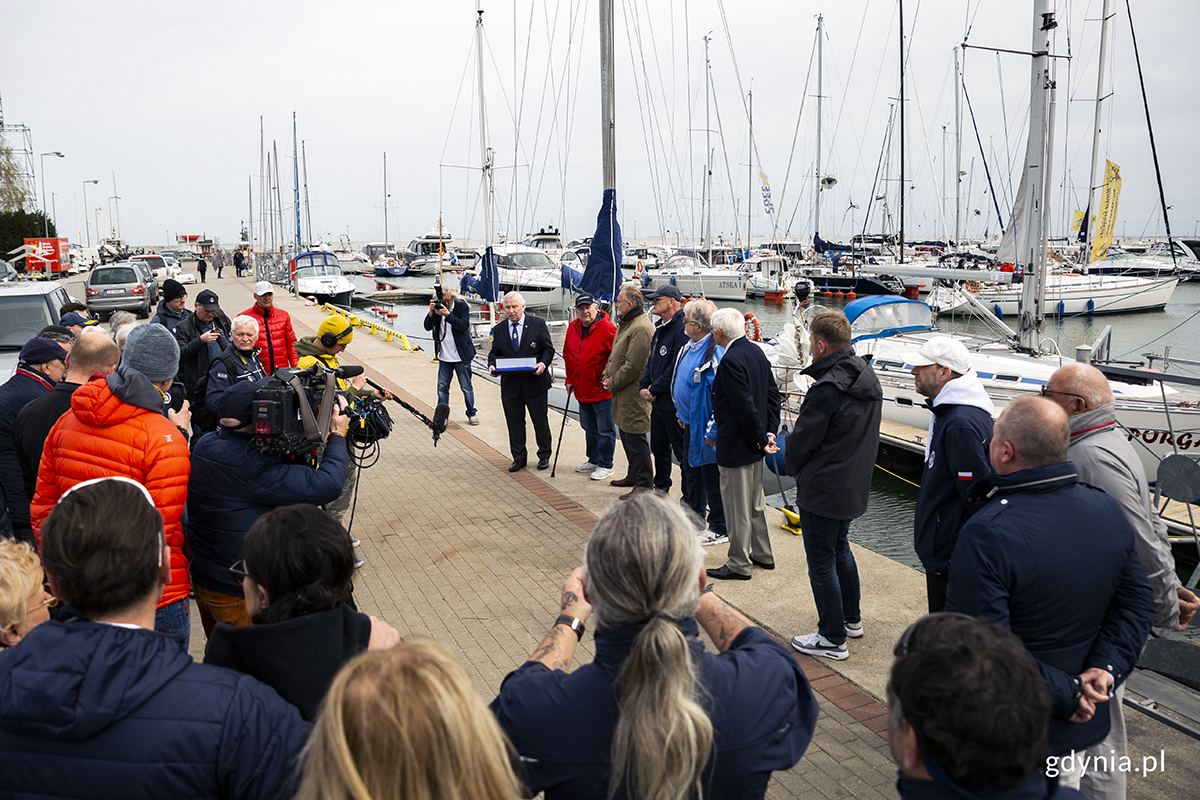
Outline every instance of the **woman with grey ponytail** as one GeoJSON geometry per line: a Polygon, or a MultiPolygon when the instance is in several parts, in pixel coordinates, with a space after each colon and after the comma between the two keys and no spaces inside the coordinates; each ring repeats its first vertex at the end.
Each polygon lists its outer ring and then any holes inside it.
{"type": "Polygon", "coordinates": [[[791,768],[804,753],[815,726],[817,705],[801,668],[785,649],[707,588],[702,551],[694,532],[696,526],[679,505],[648,492],[614,505],[598,523],[587,543],[583,563],[564,582],[559,618],[528,662],[508,676],[491,707],[521,756],[530,793],[545,792],[545,798],[669,800],[764,796],[772,770],[791,768]],[[594,661],[571,672],[571,664],[593,610],[597,621],[594,661]],[[721,654],[706,653],[698,628],[703,627],[721,654]]]}

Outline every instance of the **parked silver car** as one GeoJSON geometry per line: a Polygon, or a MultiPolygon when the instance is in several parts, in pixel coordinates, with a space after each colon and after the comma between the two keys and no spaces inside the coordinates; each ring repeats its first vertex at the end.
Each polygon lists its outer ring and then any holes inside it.
{"type": "Polygon", "coordinates": [[[97,267],[89,275],[85,287],[86,301],[89,312],[95,315],[118,310],[135,311],[140,318],[147,317],[154,307],[153,298],[158,290],[153,277],[145,266],[129,262],[117,262],[97,267]]]}
{"type": "Polygon", "coordinates": [[[46,326],[58,323],[60,306],[75,300],[56,282],[13,281],[0,283],[0,383],[7,381],[16,367],[18,353],[28,340],[34,337],[46,326]]]}

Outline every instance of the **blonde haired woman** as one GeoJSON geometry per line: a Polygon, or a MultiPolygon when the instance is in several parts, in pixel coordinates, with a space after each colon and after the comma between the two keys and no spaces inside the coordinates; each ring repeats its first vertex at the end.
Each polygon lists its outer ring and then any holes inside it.
{"type": "Polygon", "coordinates": [[[429,640],[408,640],[388,650],[366,653],[345,664],[330,688],[306,750],[303,774],[296,800],[517,800],[522,790],[514,774],[505,737],[479,697],[468,674],[444,646],[429,640]]]}
{"type": "Polygon", "coordinates": [[[30,544],[7,538],[0,538],[0,650],[12,646],[21,641],[33,628],[49,619],[49,609],[57,604],[57,600],[45,592],[43,586],[43,570],[37,554],[30,544]]]}
{"type": "Polygon", "coordinates": [[[644,800],[763,798],[772,770],[791,768],[804,753],[816,724],[817,704],[802,670],[788,651],[709,590],[694,522],[678,504],[648,492],[611,506],[587,542],[584,564],[564,582],[560,616],[531,660],[507,677],[492,708],[525,763],[529,793],[545,792],[546,799],[600,800],[634,797],[644,800]],[[598,620],[595,661],[569,673],[575,651],[593,606],[598,620]],[[702,625],[721,654],[706,653],[697,633],[702,625]]]}

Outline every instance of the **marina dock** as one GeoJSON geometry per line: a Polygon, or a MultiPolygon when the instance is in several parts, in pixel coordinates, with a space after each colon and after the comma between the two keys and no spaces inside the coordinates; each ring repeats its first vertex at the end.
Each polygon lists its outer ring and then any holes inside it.
{"type": "MultiPolygon", "coordinates": [[[[468,428],[460,389],[450,386],[451,423],[436,448],[429,429],[398,405],[388,404],[394,430],[380,444],[380,461],[362,472],[351,532],[363,542],[358,552],[365,563],[356,575],[355,597],[361,611],[384,618],[405,636],[429,636],[445,644],[468,669],[484,699],[492,699],[505,675],[527,660],[555,619],[563,579],[581,560],[584,543],[596,520],[624,491],[575,473],[573,466],[586,460],[583,432],[573,420],[564,427],[554,475],[530,469],[508,474],[507,434],[497,386],[478,377],[473,381],[481,425],[468,428]]],[[[893,645],[905,628],[927,610],[922,573],[853,544],[863,586],[864,638],[849,642],[850,659],[838,663],[796,655],[818,694],[822,712],[812,744],[796,768],[774,775],[767,797],[895,798],[895,769],[887,750],[885,690],[893,645]]],[[[817,623],[801,538],[782,530],[783,513],[768,507],[768,522],[778,569],[768,572],[755,568],[751,582],[716,582],[717,592],[786,645],[793,635],[814,631],[817,623]]],[[[410,352],[365,328],[357,330],[342,363],[362,363],[370,377],[431,417],[436,395],[436,365],[424,330],[402,331],[427,352],[410,352]]],[[[1129,783],[1130,798],[1189,797],[1200,775],[1193,738],[1129,710],[1131,759],[1166,751],[1171,770],[1129,783]]],[[[208,281],[230,316],[251,305],[251,278],[208,281]]],[[[291,313],[297,336],[313,335],[326,312],[282,293],[275,304],[291,313]]],[[[925,431],[889,425],[884,441],[920,458],[925,431]]],[[[724,564],[726,545],[706,548],[706,567],[724,564]]],[[[582,641],[575,664],[588,663],[595,653],[591,635],[582,641]]],[[[204,636],[193,613],[192,653],[200,658],[204,636]]],[[[562,418],[551,412],[556,441],[562,418]]],[[[617,452],[617,476],[624,474],[623,454],[617,452]]],[[[912,519],[896,519],[896,527],[911,529],[912,519]]]]}

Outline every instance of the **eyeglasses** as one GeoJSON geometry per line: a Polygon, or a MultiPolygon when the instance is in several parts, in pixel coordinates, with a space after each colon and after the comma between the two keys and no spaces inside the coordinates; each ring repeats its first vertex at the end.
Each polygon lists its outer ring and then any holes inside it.
{"type": "Polygon", "coordinates": [[[32,613],[44,608],[48,608],[52,609],[58,606],[60,602],[58,597],[50,596],[49,597],[27,612],[28,613],[32,613]]]}
{"type": "Polygon", "coordinates": [[[239,583],[249,577],[245,569],[245,564],[244,559],[236,562],[228,568],[230,572],[239,583]]]}
{"type": "Polygon", "coordinates": [[[1074,397],[1083,400],[1086,404],[1086,398],[1080,395],[1072,393],[1053,390],[1049,390],[1046,386],[1042,386],[1040,390],[1040,395],[1043,397],[1048,397],[1051,395],[1061,395],[1074,397]]]}
{"type": "Polygon", "coordinates": [[[893,649],[894,656],[898,658],[908,654],[913,644],[914,637],[919,629],[930,620],[938,618],[952,618],[970,621],[976,621],[976,617],[956,612],[933,612],[918,619],[908,627],[897,642],[893,649]]]}

